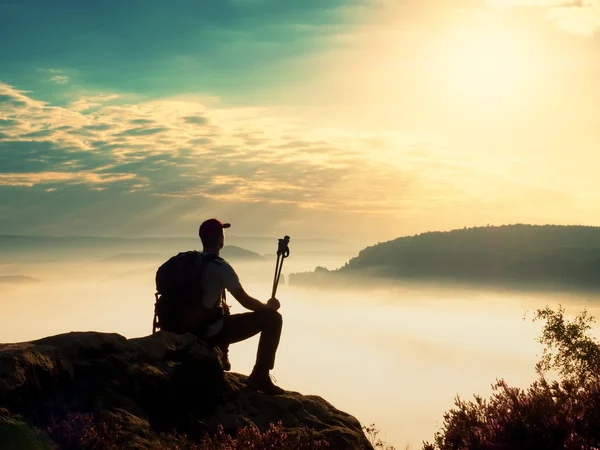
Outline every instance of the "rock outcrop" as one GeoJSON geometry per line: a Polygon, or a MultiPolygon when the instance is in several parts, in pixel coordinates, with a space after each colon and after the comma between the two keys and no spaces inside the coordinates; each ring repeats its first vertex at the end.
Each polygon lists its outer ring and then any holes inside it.
{"type": "MultiPolygon", "coordinates": [[[[288,392],[281,396],[268,396],[246,388],[244,375],[223,372],[220,361],[220,353],[192,335],[179,335],[162,332],[143,338],[127,339],[120,335],[91,332],[73,332],[24,343],[0,344],[0,439],[39,439],[40,448],[50,448],[45,436],[39,436],[35,430],[45,430],[60,423],[74,413],[101,413],[119,427],[122,438],[119,448],[157,448],[157,436],[166,433],[184,434],[194,440],[213,434],[222,426],[230,435],[251,424],[264,431],[272,424],[280,421],[284,430],[291,433],[303,427],[311,428],[319,438],[331,442],[331,448],[348,449],[372,449],[362,430],[361,425],[354,417],[337,409],[320,397],[288,392]]],[[[7,448],[1,441],[0,448],[7,448]]]]}

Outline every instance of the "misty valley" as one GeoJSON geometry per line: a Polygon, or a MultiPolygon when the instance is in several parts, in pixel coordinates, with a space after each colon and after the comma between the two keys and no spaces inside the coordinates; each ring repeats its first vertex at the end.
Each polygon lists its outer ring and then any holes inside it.
{"type": "MultiPolygon", "coordinates": [[[[418,448],[440,428],[444,412],[451,408],[457,395],[469,400],[475,394],[486,396],[492,392],[491,385],[500,377],[511,385],[525,388],[536,379],[535,365],[543,349],[536,340],[543,324],[531,320],[533,310],[547,306],[564,305],[570,317],[585,309],[596,317],[600,312],[594,291],[519,289],[509,285],[439,281],[425,278],[391,280],[380,277],[355,277],[352,283],[312,284],[292,282],[297,275],[314,273],[315,266],[327,267],[327,272],[334,272],[356,259],[360,250],[339,242],[296,241],[292,237],[290,257],[286,259],[278,292],[284,323],[274,374],[285,389],[323,396],[342,409],[352,411],[362,423],[377,423],[382,437],[397,448],[418,448]]],[[[159,265],[176,252],[197,248],[197,240],[138,240],[84,239],[71,241],[54,238],[4,238],[0,262],[0,343],[21,342],[72,331],[94,331],[118,333],[128,338],[150,335],[154,303],[154,275],[159,265]]],[[[223,248],[223,256],[234,265],[246,290],[259,299],[269,299],[275,264],[276,239],[250,239],[231,237],[232,244],[223,248]]],[[[234,372],[249,373],[254,361],[257,337],[231,346],[230,357],[234,372]]],[[[229,297],[232,313],[244,312],[241,306],[229,297]]]]}

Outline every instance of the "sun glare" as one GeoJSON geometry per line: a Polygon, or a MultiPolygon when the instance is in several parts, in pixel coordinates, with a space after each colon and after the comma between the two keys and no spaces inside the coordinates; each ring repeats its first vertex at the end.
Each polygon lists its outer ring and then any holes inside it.
{"type": "Polygon", "coordinates": [[[443,40],[436,66],[441,73],[443,86],[455,100],[494,101],[512,102],[518,99],[535,81],[536,76],[539,72],[539,67],[536,63],[537,56],[533,50],[530,36],[525,35],[486,17],[476,17],[453,30],[443,40]]]}

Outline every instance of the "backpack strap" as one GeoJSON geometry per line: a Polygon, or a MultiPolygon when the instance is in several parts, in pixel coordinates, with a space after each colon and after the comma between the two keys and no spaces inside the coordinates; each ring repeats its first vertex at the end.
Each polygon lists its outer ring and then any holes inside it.
{"type": "MultiPolygon", "coordinates": [[[[202,266],[200,267],[204,267],[206,263],[215,262],[219,264],[225,260],[220,256],[216,254],[212,253],[211,253],[207,255],[202,255],[202,266]]],[[[223,289],[221,295],[221,299],[223,304],[226,304],[226,293],[225,289],[223,289]]]]}

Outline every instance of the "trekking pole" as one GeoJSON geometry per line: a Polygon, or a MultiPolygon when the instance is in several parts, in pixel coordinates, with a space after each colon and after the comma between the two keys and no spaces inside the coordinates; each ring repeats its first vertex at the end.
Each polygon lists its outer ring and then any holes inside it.
{"type": "Polygon", "coordinates": [[[275,298],[276,292],[278,286],[284,259],[289,256],[290,252],[288,245],[289,243],[290,237],[286,235],[283,239],[279,239],[278,242],[277,258],[275,272],[272,294],[271,298],[275,298]]]}

